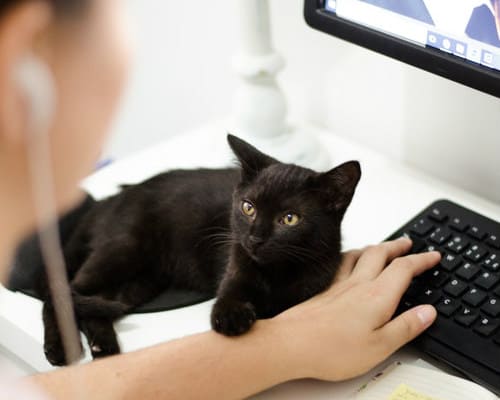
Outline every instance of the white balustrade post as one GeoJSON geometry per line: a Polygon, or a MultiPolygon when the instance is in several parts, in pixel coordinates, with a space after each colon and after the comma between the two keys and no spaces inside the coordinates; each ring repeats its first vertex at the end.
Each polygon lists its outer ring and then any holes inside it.
{"type": "Polygon", "coordinates": [[[234,59],[234,68],[240,79],[239,85],[234,99],[232,116],[228,128],[230,132],[247,140],[256,146],[285,162],[292,162],[313,168],[323,169],[328,167],[329,161],[327,156],[312,134],[308,135],[292,127],[287,124],[287,107],[285,97],[276,80],[276,75],[284,66],[284,58],[276,52],[272,46],[268,0],[237,0],[239,9],[239,22],[240,30],[239,34],[240,48],[234,59]]]}

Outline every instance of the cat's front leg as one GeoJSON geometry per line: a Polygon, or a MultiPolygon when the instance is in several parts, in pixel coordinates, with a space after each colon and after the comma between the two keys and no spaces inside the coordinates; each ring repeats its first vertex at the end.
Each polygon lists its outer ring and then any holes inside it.
{"type": "Polygon", "coordinates": [[[248,270],[244,271],[236,266],[239,264],[231,261],[219,286],[217,294],[217,299],[213,307],[211,315],[211,323],[212,327],[215,331],[228,336],[236,336],[248,332],[262,312],[262,305],[266,303],[267,296],[264,283],[261,278],[255,271],[248,270]]]}

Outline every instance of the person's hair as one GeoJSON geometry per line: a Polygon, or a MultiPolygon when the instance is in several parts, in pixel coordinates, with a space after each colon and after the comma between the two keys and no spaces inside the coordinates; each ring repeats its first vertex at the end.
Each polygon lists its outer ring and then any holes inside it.
{"type": "MultiPolygon", "coordinates": [[[[57,15],[64,14],[72,13],[80,9],[89,0],[42,0],[48,2],[53,6],[54,10],[57,15]]],[[[32,0],[0,0],[0,15],[10,8],[20,4],[27,1],[34,1],[32,0]]]]}

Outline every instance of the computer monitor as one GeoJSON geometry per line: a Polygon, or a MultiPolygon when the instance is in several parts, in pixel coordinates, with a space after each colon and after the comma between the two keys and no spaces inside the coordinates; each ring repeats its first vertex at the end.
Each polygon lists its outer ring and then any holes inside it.
{"type": "Polygon", "coordinates": [[[304,12],[307,23],[314,28],[460,83],[500,98],[500,0],[305,0],[304,12]]]}

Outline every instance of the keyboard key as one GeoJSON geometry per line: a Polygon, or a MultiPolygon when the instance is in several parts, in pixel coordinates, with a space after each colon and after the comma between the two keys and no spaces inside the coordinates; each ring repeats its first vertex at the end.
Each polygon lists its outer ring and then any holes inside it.
{"type": "Polygon", "coordinates": [[[493,234],[490,234],[486,240],[486,243],[496,249],[500,249],[500,236],[493,234]]]}
{"type": "Polygon", "coordinates": [[[441,270],[439,269],[433,269],[426,273],[424,279],[426,279],[429,284],[435,288],[438,288],[445,284],[448,280],[449,275],[441,270]]]}
{"type": "Polygon", "coordinates": [[[422,290],[422,286],[414,279],[411,283],[406,292],[404,297],[410,299],[416,299],[422,290]]]}
{"type": "Polygon", "coordinates": [[[466,263],[460,267],[456,272],[457,276],[468,281],[472,280],[481,270],[477,265],[470,263],[466,263]]]}
{"type": "Polygon", "coordinates": [[[498,329],[499,325],[499,321],[495,319],[492,319],[487,317],[483,317],[482,319],[481,317],[479,322],[474,329],[474,331],[482,335],[483,336],[489,336],[495,332],[498,329]]]}
{"type": "Polygon", "coordinates": [[[484,258],[488,252],[485,248],[479,245],[473,245],[465,252],[464,257],[473,262],[477,262],[484,258]]]}
{"type": "Polygon", "coordinates": [[[483,240],[487,235],[487,233],[483,231],[483,230],[476,226],[472,226],[468,229],[467,234],[470,236],[478,240],[483,240]]]}
{"type": "Polygon", "coordinates": [[[419,253],[424,249],[426,245],[425,241],[412,234],[408,232],[405,232],[403,236],[405,236],[411,239],[412,241],[412,247],[409,252],[410,254],[414,254],[419,253]]]}
{"type": "Polygon", "coordinates": [[[482,311],[492,317],[498,317],[500,314],[500,300],[497,298],[490,298],[489,300],[485,302],[481,308],[481,312],[482,311]]]}
{"type": "Polygon", "coordinates": [[[429,212],[431,213],[427,216],[431,219],[437,222],[442,222],[446,220],[448,218],[446,214],[441,211],[442,210],[436,207],[435,207],[429,212]]]}
{"type": "Polygon", "coordinates": [[[443,269],[450,272],[452,271],[461,264],[461,260],[458,256],[451,254],[447,253],[449,254],[444,254],[441,260],[440,265],[443,269]]]}
{"type": "Polygon", "coordinates": [[[484,272],[475,280],[475,284],[479,286],[484,289],[488,290],[492,288],[500,279],[498,276],[492,273],[488,272],[484,272]]]}
{"type": "Polygon", "coordinates": [[[484,301],[487,296],[486,293],[480,290],[475,288],[471,288],[464,296],[462,300],[471,306],[476,307],[484,301]]]}
{"type": "Polygon", "coordinates": [[[500,261],[495,262],[490,264],[487,264],[483,263],[482,266],[487,269],[493,272],[497,272],[497,274],[500,270],[500,261]]]}
{"type": "Polygon", "coordinates": [[[430,241],[438,245],[442,244],[443,243],[447,240],[448,240],[451,235],[451,232],[447,229],[443,227],[438,227],[429,237],[430,241]]]}
{"type": "Polygon", "coordinates": [[[416,253],[420,253],[425,247],[426,246],[425,241],[422,240],[418,238],[412,238],[412,242],[413,242],[410,252],[415,254],[416,253]]]}
{"type": "Polygon", "coordinates": [[[434,304],[441,297],[439,291],[433,289],[427,288],[426,288],[417,296],[417,301],[418,299],[420,303],[425,304],[434,304]]]}
{"type": "Polygon", "coordinates": [[[464,232],[469,226],[466,222],[461,219],[463,218],[457,217],[453,217],[450,222],[449,226],[453,229],[460,232],[464,232]]]}
{"type": "Polygon", "coordinates": [[[460,310],[456,315],[454,320],[464,326],[470,326],[478,319],[479,315],[478,313],[467,307],[464,307],[460,309],[460,310]]]}
{"type": "Polygon", "coordinates": [[[409,299],[403,299],[398,306],[396,313],[399,314],[400,314],[412,308],[418,304],[413,300],[409,299]]]}
{"type": "Polygon", "coordinates": [[[449,240],[446,245],[446,248],[452,251],[457,254],[459,254],[464,251],[469,244],[469,242],[465,237],[458,235],[456,235],[449,240]]]}
{"type": "Polygon", "coordinates": [[[459,280],[455,279],[451,281],[444,287],[444,292],[454,297],[457,297],[464,293],[467,289],[468,288],[467,284],[459,280]]]}
{"type": "Polygon", "coordinates": [[[448,297],[444,297],[437,303],[436,304],[436,308],[439,313],[448,317],[452,315],[459,307],[460,306],[460,302],[454,299],[448,297]]]}
{"type": "Polygon", "coordinates": [[[492,253],[483,261],[482,266],[493,272],[496,272],[500,270],[500,255],[497,253],[492,253]]]}
{"type": "Polygon", "coordinates": [[[420,219],[410,227],[410,231],[420,236],[426,236],[434,227],[431,222],[426,219],[420,219]]]}
{"type": "Polygon", "coordinates": [[[434,245],[429,245],[424,248],[423,252],[427,252],[438,251],[440,250],[434,245]]]}

